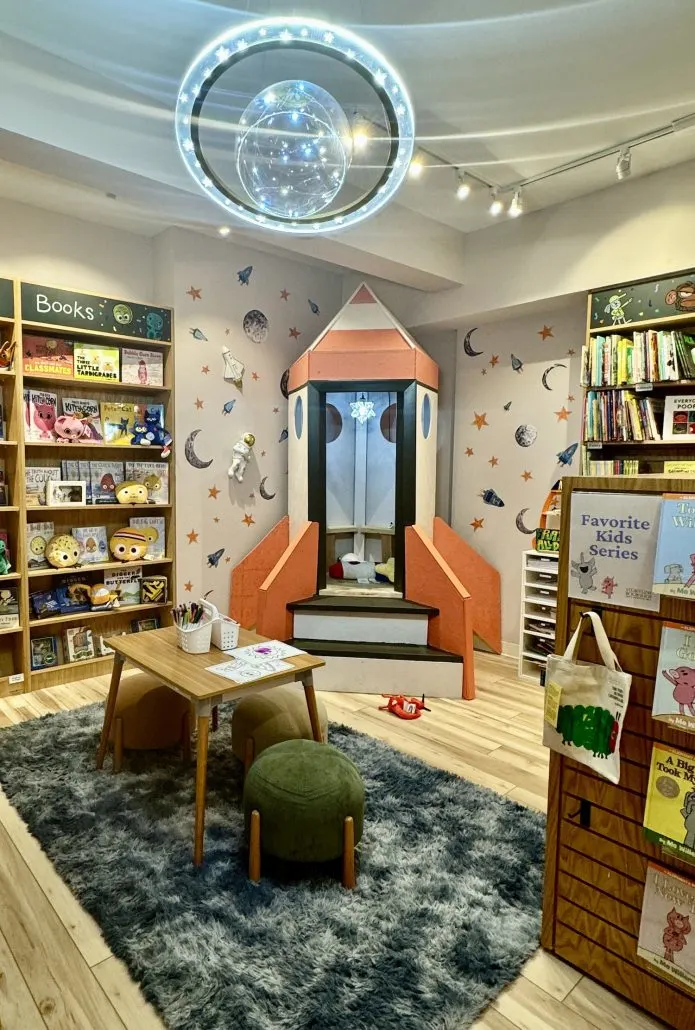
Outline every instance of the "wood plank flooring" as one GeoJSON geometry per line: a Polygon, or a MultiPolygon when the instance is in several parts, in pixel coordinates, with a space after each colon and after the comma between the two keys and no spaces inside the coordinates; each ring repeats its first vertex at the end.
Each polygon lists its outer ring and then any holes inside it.
{"type": "MultiPolygon", "coordinates": [[[[163,1030],[163,1023],[144,999],[121,962],[112,955],[93,920],[80,907],[4,795],[0,791],[0,1030],[163,1030]]],[[[330,718],[378,738],[437,767],[448,770],[539,810],[545,809],[548,757],[540,743],[542,709],[540,688],[517,680],[511,662],[494,656],[476,655],[478,698],[473,702],[434,699],[427,704],[433,710],[415,722],[405,722],[377,709],[382,699],[373,695],[321,694],[330,718]]],[[[663,1026],[551,955],[538,951],[519,976],[475,1024],[474,1030],[652,1030],[663,1026]]],[[[0,728],[63,709],[71,709],[105,698],[109,683],[102,677],[0,700],[0,728]]]]}

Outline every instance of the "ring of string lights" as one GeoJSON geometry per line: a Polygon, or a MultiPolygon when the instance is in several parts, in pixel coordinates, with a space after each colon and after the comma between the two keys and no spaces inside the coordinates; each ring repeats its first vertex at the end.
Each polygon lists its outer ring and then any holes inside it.
{"type": "Polygon", "coordinates": [[[243,221],[285,233],[306,235],[344,229],[373,215],[393,197],[407,174],[413,152],[415,129],[413,108],[404,83],[398,74],[378,50],[348,30],[312,19],[278,17],[247,23],[228,31],[208,45],[195,59],[186,73],[179,89],[175,118],[177,142],[185,165],[192,177],[212,200],[243,221]],[[200,141],[200,119],[205,100],[214,84],[227,70],[252,56],[280,49],[289,49],[319,53],[350,66],[369,83],[381,102],[390,140],[389,152],[381,175],[368,191],[355,201],[331,212],[292,218],[261,210],[220,178],[207,160],[200,141]]]}

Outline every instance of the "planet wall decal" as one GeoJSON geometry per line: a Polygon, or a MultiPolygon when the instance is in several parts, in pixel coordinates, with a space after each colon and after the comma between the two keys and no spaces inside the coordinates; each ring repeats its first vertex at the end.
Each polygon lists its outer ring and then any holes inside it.
{"type": "Polygon", "coordinates": [[[252,342],[259,344],[264,342],[267,338],[269,330],[269,321],[266,315],[258,309],[252,309],[244,316],[242,325],[245,333],[252,342]]]}
{"type": "Polygon", "coordinates": [[[538,432],[534,426],[526,424],[527,425],[520,425],[515,432],[515,440],[520,447],[529,447],[537,440],[538,432]]]}

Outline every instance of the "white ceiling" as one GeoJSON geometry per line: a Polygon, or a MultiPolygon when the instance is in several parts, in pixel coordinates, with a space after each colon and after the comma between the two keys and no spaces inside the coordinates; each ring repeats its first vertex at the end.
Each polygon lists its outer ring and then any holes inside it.
{"type": "MultiPolygon", "coordinates": [[[[691,69],[695,23],[694,0],[485,0],[324,0],[302,4],[302,13],[340,22],[368,38],[389,57],[408,83],[416,110],[418,138],[430,151],[503,185],[668,123],[695,110],[695,83],[691,69]]],[[[67,210],[75,198],[84,195],[83,215],[153,234],[168,225],[215,226],[220,210],[199,195],[182,167],[173,137],[172,117],[178,82],[195,53],[225,28],[255,16],[296,12],[293,0],[241,0],[236,6],[222,0],[76,0],[66,3],[26,0],[0,0],[0,159],[0,195],[15,196],[19,180],[24,182],[26,199],[67,210]],[[117,193],[116,204],[104,194],[117,193]]],[[[418,184],[405,184],[394,207],[402,222],[428,235],[427,224],[440,223],[431,236],[455,253],[457,235],[492,225],[484,197],[474,195],[463,204],[454,198],[455,177],[449,168],[430,168],[418,184]]],[[[614,183],[614,157],[530,187],[526,197],[528,209],[550,206],[614,183]]],[[[695,128],[640,147],[633,153],[633,176],[695,158],[695,128]]],[[[461,281],[456,267],[446,277],[424,258],[411,284],[431,289],[461,281]]],[[[343,236],[332,260],[344,260],[349,251],[381,253],[367,235],[356,230],[343,236]]],[[[412,258],[401,257],[402,265],[418,265],[416,238],[412,258]]]]}

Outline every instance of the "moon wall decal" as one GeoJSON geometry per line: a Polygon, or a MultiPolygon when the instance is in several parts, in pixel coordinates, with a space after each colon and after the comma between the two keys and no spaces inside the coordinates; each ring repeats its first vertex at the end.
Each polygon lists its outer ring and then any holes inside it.
{"type": "Polygon", "coordinates": [[[207,468],[212,464],[213,460],[203,461],[199,458],[195,452],[195,440],[197,436],[202,430],[196,429],[190,433],[186,440],[184,448],[185,458],[192,467],[199,469],[203,469],[207,468]]]}
{"type": "Polygon", "coordinates": [[[547,377],[552,370],[556,368],[566,368],[567,366],[562,363],[551,364],[543,373],[542,376],[542,384],[546,390],[552,391],[552,387],[548,385],[547,377]]]}
{"type": "Polygon", "coordinates": [[[520,447],[531,447],[539,435],[537,429],[533,426],[528,424],[518,426],[515,432],[515,440],[520,447]]]}
{"type": "Polygon", "coordinates": [[[536,531],[533,529],[528,529],[524,523],[524,516],[529,509],[524,507],[517,515],[515,520],[517,529],[522,533],[528,535],[533,535],[536,531]]]}
{"type": "Polygon", "coordinates": [[[268,477],[264,476],[261,480],[259,487],[259,492],[261,497],[266,500],[271,500],[277,495],[274,493],[270,494],[266,491],[265,484],[268,477]]]}
{"type": "Polygon", "coordinates": [[[471,341],[472,334],[477,330],[477,326],[466,333],[463,343],[464,350],[467,356],[472,357],[481,355],[484,351],[476,351],[472,348],[471,341]]]}

